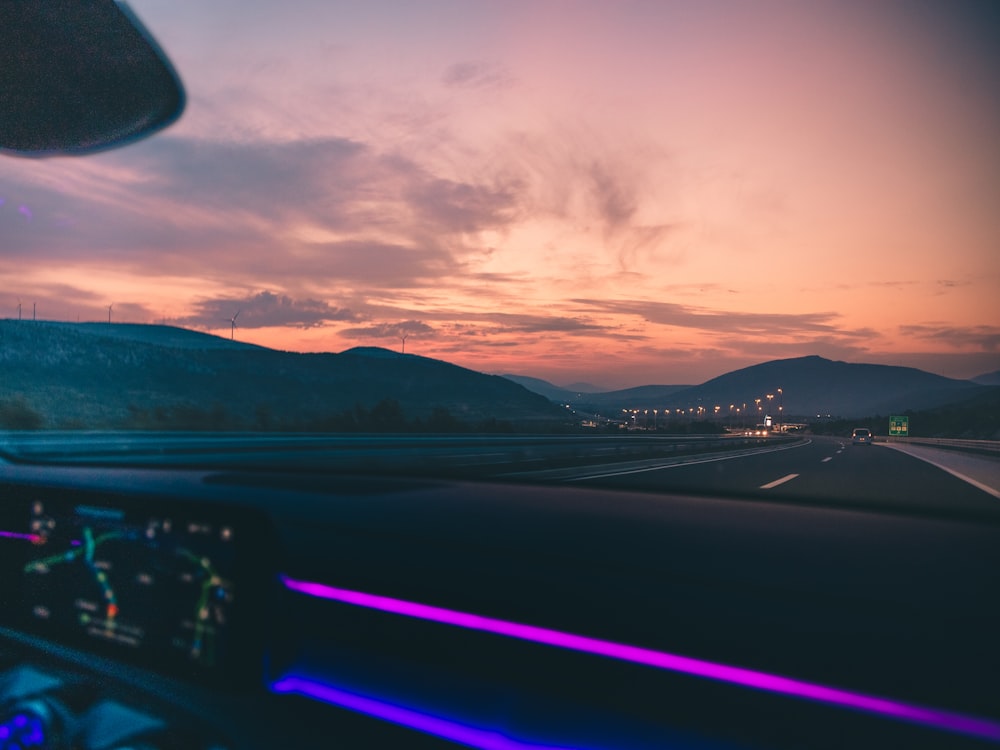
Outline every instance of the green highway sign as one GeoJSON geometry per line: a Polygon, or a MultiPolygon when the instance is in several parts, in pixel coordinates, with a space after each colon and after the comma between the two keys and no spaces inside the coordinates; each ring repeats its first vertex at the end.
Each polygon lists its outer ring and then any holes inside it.
{"type": "Polygon", "coordinates": [[[908,436],[908,416],[891,416],[889,420],[889,430],[888,434],[891,436],[908,436]]]}

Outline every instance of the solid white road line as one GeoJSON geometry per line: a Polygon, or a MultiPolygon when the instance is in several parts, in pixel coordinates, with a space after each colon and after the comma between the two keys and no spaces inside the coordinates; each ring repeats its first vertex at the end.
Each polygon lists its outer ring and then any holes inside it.
{"type": "Polygon", "coordinates": [[[911,453],[906,454],[919,459],[979,489],[996,498],[1000,499],[1000,491],[949,467],[924,456],[911,453]]]}
{"type": "Polygon", "coordinates": [[[1000,500],[1000,490],[983,483],[961,472],[918,453],[913,453],[893,445],[883,445],[878,447],[892,448],[913,457],[947,472],[953,476],[994,497],[1000,500]]]}
{"type": "MultiPolygon", "coordinates": [[[[656,471],[674,468],[679,468],[706,463],[711,463],[736,459],[749,456],[798,448],[811,444],[812,440],[806,440],[801,443],[771,447],[737,450],[727,454],[710,454],[705,457],[700,457],[696,454],[691,457],[677,457],[661,462],[657,460],[650,460],[639,467],[607,471],[608,465],[594,473],[583,473],[575,476],[571,475],[561,477],[561,481],[570,482],[604,478],[656,471]]],[[[548,472],[537,473],[515,473],[504,476],[542,476],[548,472]]]]}
{"type": "Polygon", "coordinates": [[[760,489],[770,489],[776,487],[793,479],[800,475],[796,473],[793,473],[766,484],[760,486],[760,489]]]}

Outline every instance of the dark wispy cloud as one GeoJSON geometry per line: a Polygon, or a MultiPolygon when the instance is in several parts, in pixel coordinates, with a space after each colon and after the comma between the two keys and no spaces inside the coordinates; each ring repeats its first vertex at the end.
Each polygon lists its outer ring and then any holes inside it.
{"type": "MultiPolygon", "coordinates": [[[[360,240],[346,240],[312,245],[297,254],[288,272],[291,277],[322,279],[337,283],[354,282],[370,289],[391,288],[409,288],[439,285],[441,281],[458,272],[460,264],[449,249],[440,245],[409,245],[360,240]]],[[[277,274],[284,273],[278,268],[277,274]]]]}
{"type": "Polygon", "coordinates": [[[799,292],[812,293],[819,291],[827,292],[833,290],[849,292],[861,289],[870,288],[881,290],[901,290],[913,287],[923,283],[915,280],[879,280],[877,281],[854,281],[843,283],[816,285],[804,285],[799,288],[799,292]]]}
{"type": "Polygon", "coordinates": [[[0,257],[69,258],[86,263],[88,252],[100,260],[112,257],[119,268],[208,276],[236,284],[292,275],[313,280],[364,279],[376,287],[433,278],[437,284],[459,269],[464,253],[481,254],[478,243],[467,244],[469,234],[488,229],[503,231],[518,216],[517,182],[479,183],[447,179],[398,154],[377,153],[362,143],[341,138],[288,141],[229,142],[165,135],[130,148],[127,154],[110,153],[99,158],[132,178],[105,189],[80,177],[71,186],[36,183],[26,171],[24,179],[4,189],[0,226],[4,236],[0,257]]]}
{"type": "Polygon", "coordinates": [[[946,344],[954,349],[973,348],[985,352],[1000,352],[1000,327],[988,325],[961,327],[939,324],[901,325],[899,329],[904,336],[920,338],[946,344]]]}
{"type": "Polygon", "coordinates": [[[516,185],[510,185],[495,187],[456,182],[451,180],[430,178],[411,185],[406,197],[409,204],[422,220],[459,232],[473,232],[492,227],[505,226],[511,223],[516,215],[516,185]]]}
{"type": "Polygon", "coordinates": [[[154,321],[155,317],[155,312],[148,306],[142,303],[124,301],[117,303],[111,302],[111,320],[119,322],[128,322],[149,323],[154,321]]]}
{"type": "MultiPolygon", "coordinates": [[[[524,342],[507,339],[485,339],[476,342],[476,346],[477,352],[496,350],[515,350],[524,348],[524,342]]],[[[468,355],[469,351],[469,342],[465,340],[458,340],[451,343],[447,343],[435,346],[435,351],[439,356],[448,355],[459,357],[468,355]]]]}
{"type": "MultiPolygon", "coordinates": [[[[510,134],[504,145],[508,168],[516,169],[526,187],[524,192],[530,195],[530,210],[539,215],[552,215],[580,223],[607,238],[622,230],[641,225],[637,220],[639,208],[652,185],[669,179],[669,172],[664,173],[670,159],[658,146],[642,141],[627,148],[609,141],[578,123],[560,123],[544,134],[518,132],[510,134]]],[[[669,207],[663,207],[660,215],[669,214],[669,207]]]]}
{"type": "Polygon", "coordinates": [[[830,312],[797,314],[779,313],[754,313],[714,310],[675,303],[647,301],[576,299],[571,302],[582,306],[584,310],[637,316],[649,322],[683,328],[701,329],[719,333],[761,334],[782,335],[802,333],[843,333],[835,323],[839,315],[830,312]]]}
{"type": "Polygon", "coordinates": [[[634,184],[623,179],[620,166],[614,167],[607,162],[595,161],[585,167],[585,172],[588,178],[594,206],[597,208],[598,214],[609,228],[616,229],[630,222],[637,209],[638,199],[634,184]]]}
{"type": "Polygon", "coordinates": [[[178,325],[211,328],[220,328],[238,314],[236,325],[241,328],[260,328],[282,326],[305,328],[317,327],[336,321],[349,321],[357,319],[357,315],[348,309],[334,307],[327,302],[311,299],[297,299],[267,291],[263,291],[244,297],[230,297],[200,300],[193,305],[194,311],[193,315],[170,321],[178,325]]]}
{"type": "Polygon", "coordinates": [[[896,352],[886,353],[874,351],[866,353],[862,361],[881,364],[908,366],[959,379],[968,379],[983,374],[1000,370],[1000,352],[896,352]]]}
{"type": "MultiPolygon", "coordinates": [[[[457,309],[424,310],[420,311],[384,306],[372,306],[367,309],[369,315],[383,317],[394,311],[401,314],[408,314],[436,324],[438,333],[467,337],[472,336],[487,337],[510,334],[554,334],[587,335],[618,334],[619,328],[606,325],[587,317],[579,317],[525,313],[482,312],[457,309]]],[[[379,330],[374,324],[370,328],[348,330],[379,330]]],[[[393,326],[397,323],[386,323],[380,325],[393,326]]]]}
{"type": "Polygon", "coordinates": [[[147,171],[148,178],[140,187],[148,194],[226,211],[235,209],[267,216],[321,212],[337,223],[345,222],[348,191],[369,179],[362,171],[371,161],[368,150],[361,144],[345,139],[334,138],[300,141],[225,142],[168,136],[150,140],[149,146],[141,152],[138,166],[135,155],[130,155],[129,166],[147,171]]]}
{"type": "Polygon", "coordinates": [[[396,322],[384,322],[363,326],[343,329],[338,332],[341,336],[358,339],[373,338],[401,338],[413,336],[418,336],[422,338],[435,336],[437,332],[433,327],[419,320],[407,320],[396,322]]]}
{"type": "Polygon", "coordinates": [[[789,340],[756,339],[751,341],[735,336],[721,338],[718,343],[729,353],[738,352],[743,361],[760,362],[775,359],[782,359],[814,355],[818,355],[828,359],[855,362],[871,361],[868,356],[870,349],[866,339],[858,337],[831,335],[811,336],[789,340]]]}
{"type": "Polygon", "coordinates": [[[507,70],[502,66],[480,61],[462,61],[450,65],[444,72],[441,79],[445,86],[451,88],[482,89],[490,89],[508,86],[513,83],[513,78],[507,70]]]}
{"type": "MultiPolygon", "coordinates": [[[[16,265],[0,263],[0,286],[8,292],[0,297],[0,318],[17,316],[17,305],[21,304],[21,316],[28,319],[37,314],[38,319],[49,320],[84,321],[106,319],[106,306],[116,301],[76,285],[60,283],[41,283],[18,276],[16,265]]],[[[153,318],[145,317],[145,306],[133,301],[118,299],[116,309],[130,311],[129,322],[147,322],[153,318]]]]}
{"type": "Polygon", "coordinates": [[[475,313],[459,315],[467,332],[474,331],[481,335],[490,335],[515,333],[522,334],[556,333],[573,334],[595,333],[607,331],[607,327],[587,318],[567,317],[556,315],[546,315],[511,313],[475,313]]]}
{"type": "Polygon", "coordinates": [[[385,232],[411,237],[420,226],[433,235],[452,235],[510,223],[517,186],[471,183],[442,178],[411,159],[396,153],[378,153],[366,145],[349,139],[333,138],[299,141],[225,142],[165,137],[145,152],[149,172],[156,176],[143,188],[154,195],[195,206],[215,208],[227,215],[287,222],[300,221],[333,231],[366,233],[385,232]]]}
{"type": "MultiPolygon", "coordinates": [[[[633,226],[624,231],[619,242],[619,251],[618,256],[620,269],[624,272],[629,272],[629,269],[636,267],[638,261],[652,254],[657,254],[660,262],[668,259],[658,253],[659,249],[666,243],[672,234],[676,232],[676,227],[670,224],[646,225],[633,226]]],[[[673,252],[671,260],[677,261],[682,255],[678,252],[673,252]]]]}

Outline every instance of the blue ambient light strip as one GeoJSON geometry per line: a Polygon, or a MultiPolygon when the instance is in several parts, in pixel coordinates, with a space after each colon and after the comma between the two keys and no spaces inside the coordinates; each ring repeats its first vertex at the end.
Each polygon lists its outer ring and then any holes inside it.
{"type": "Polygon", "coordinates": [[[329,685],[298,677],[289,676],[276,681],[271,687],[274,692],[297,694],[339,706],[396,724],[482,750],[573,750],[565,746],[559,747],[522,742],[508,737],[494,730],[480,729],[339,689],[329,685]]]}
{"type": "Polygon", "coordinates": [[[386,612],[505,636],[715,680],[722,682],[815,701],[876,714],[884,717],[978,738],[1000,741],[1000,722],[840,689],[763,672],[533,626],[382,596],[333,587],[320,583],[301,581],[282,576],[281,580],[287,589],[310,596],[386,612]]]}

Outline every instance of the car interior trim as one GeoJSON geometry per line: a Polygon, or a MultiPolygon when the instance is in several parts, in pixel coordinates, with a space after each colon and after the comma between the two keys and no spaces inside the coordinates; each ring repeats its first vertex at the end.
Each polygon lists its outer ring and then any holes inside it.
{"type": "Polygon", "coordinates": [[[340,689],[329,684],[289,674],[273,683],[270,689],[277,693],[295,694],[358,712],[402,726],[481,750],[575,750],[567,746],[542,745],[518,740],[504,735],[494,729],[480,728],[340,689]]]}
{"type": "Polygon", "coordinates": [[[996,741],[1000,739],[1000,723],[978,717],[855,692],[759,671],[543,628],[409,601],[280,576],[281,583],[289,590],[309,596],[381,611],[495,634],[709,679],[734,685],[785,695],[879,715],[886,718],[928,726],[953,733],[996,741]]]}

